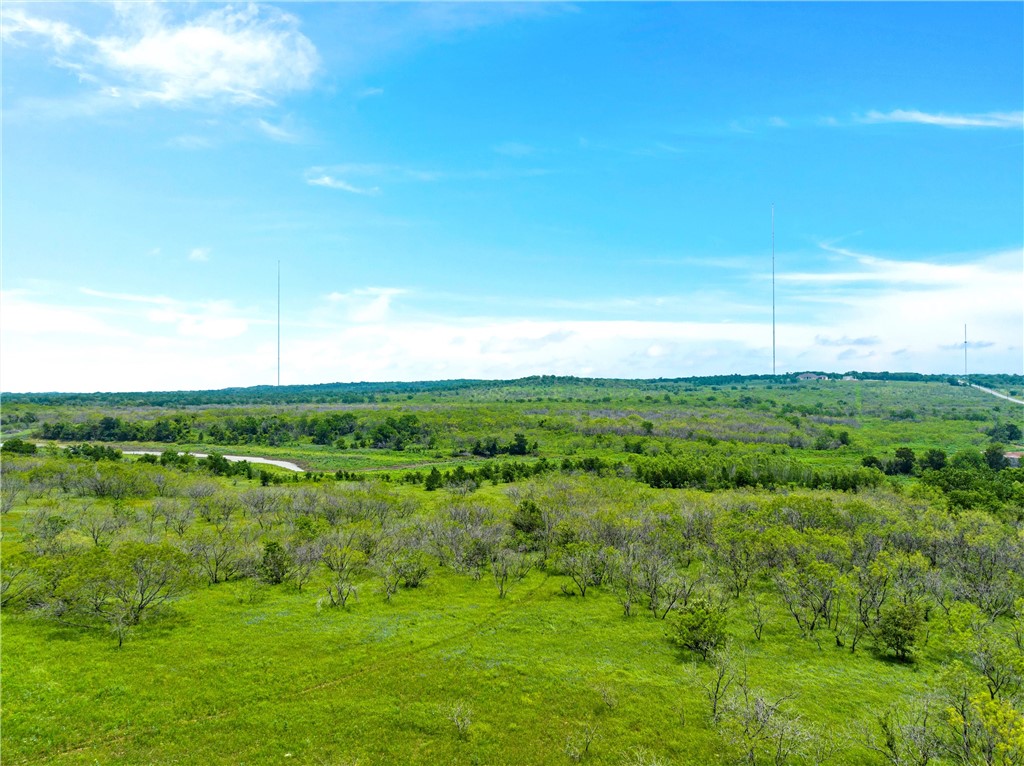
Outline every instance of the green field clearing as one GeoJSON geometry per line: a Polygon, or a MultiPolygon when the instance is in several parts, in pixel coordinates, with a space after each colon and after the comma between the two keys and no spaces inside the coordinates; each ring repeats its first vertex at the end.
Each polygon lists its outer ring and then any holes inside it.
{"type": "Polygon", "coordinates": [[[1024,470],[1006,467],[1001,451],[1020,446],[1021,409],[979,391],[938,381],[831,381],[797,385],[761,380],[715,382],[527,381],[362,393],[375,401],[164,405],[82,398],[44,402],[18,397],[4,406],[2,676],[2,759],[5,764],[708,764],[910,763],[921,735],[936,746],[932,764],[1024,763],[1024,470]],[[255,456],[297,462],[303,473],[205,460],[125,459],[108,447],[255,456]],[[730,682],[714,716],[708,691],[719,669],[730,682]],[[915,729],[924,710],[933,711],[929,730],[915,729]],[[965,718],[949,713],[959,698],[965,718]]]}

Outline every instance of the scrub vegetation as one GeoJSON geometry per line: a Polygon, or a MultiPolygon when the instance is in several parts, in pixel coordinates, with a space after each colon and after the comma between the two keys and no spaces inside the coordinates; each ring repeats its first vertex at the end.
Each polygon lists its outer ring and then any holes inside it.
{"type": "MultiPolygon", "coordinates": [[[[807,382],[765,377],[630,381],[543,377],[520,380],[287,387],[180,393],[4,396],[2,455],[2,748],[4,764],[73,763],[546,764],[1023,764],[1024,748],[1024,473],[1003,455],[1021,449],[1022,408],[945,377],[867,374],[807,382]],[[293,460],[300,473],[224,456],[293,460]]],[[[1020,376],[989,376],[982,384],[1001,392],[1024,389],[1020,376]]]]}

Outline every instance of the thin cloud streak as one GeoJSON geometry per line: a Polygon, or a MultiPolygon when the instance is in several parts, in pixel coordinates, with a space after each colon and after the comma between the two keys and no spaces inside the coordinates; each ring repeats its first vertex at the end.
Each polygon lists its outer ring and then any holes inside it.
{"type": "Polygon", "coordinates": [[[165,296],[151,296],[132,294],[107,292],[85,287],[81,287],[77,290],[82,294],[97,298],[135,303],[139,303],[159,305],[169,305],[175,303],[174,300],[165,296]]]}
{"type": "Polygon", "coordinates": [[[1019,129],[1024,128],[1024,112],[993,112],[977,114],[958,114],[930,113],[914,110],[897,109],[885,113],[873,110],[861,117],[857,118],[858,122],[864,124],[895,123],[916,124],[952,128],[988,128],[1019,129]]]}
{"type": "Polygon", "coordinates": [[[316,186],[348,192],[354,194],[368,196],[375,196],[380,194],[380,187],[358,187],[338,178],[326,174],[322,174],[306,178],[306,183],[312,186],[316,186]]]}

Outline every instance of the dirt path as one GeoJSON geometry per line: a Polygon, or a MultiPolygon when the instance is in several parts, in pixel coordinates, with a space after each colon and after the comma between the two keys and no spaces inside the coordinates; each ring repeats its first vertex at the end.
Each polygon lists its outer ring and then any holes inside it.
{"type": "Polygon", "coordinates": [[[994,390],[975,384],[970,384],[971,387],[1005,400],[1019,404],[1024,405],[1024,400],[1014,398],[1000,393],[994,390]]]}
{"type": "MultiPolygon", "coordinates": [[[[292,462],[259,457],[227,455],[222,455],[225,459],[231,462],[247,462],[255,464],[271,465],[293,471],[302,473],[305,469],[292,462]]],[[[122,453],[128,455],[160,455],[164,453],[159,451],[147,450],[122,450],[122,453]]],[[[205,458],[210,455],[204,453],[192,452],[188,453],[197,458],[205,458]]],[[[179,451],[179,455],[187,454],[179,451]]]]}

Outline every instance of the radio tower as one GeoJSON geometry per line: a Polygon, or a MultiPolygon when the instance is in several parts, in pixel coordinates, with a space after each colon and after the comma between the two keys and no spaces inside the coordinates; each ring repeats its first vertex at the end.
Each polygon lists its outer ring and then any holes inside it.
{"type": "Polygon", "coordinates": [[[771,209],[771,240],[772,262],[772,375],[776,376],[776,330],[775,287],[775,242],[774,219],[774,205],[772,202],[771,209]]]}
{"type": "Polygon", "coordinates": [[[968,373],[967,356],[968,343],[967,336],[967,326],[965,323],[964,328],[964,371],[965,383],[969,383],[968,373]]]}
{"type": "Polygon", "coordinates": [[[277,386],[280,386],[280,338],[281,316],[280,308],[281,304],[280,277],[280,260],[278,260],[277,267],[277,386]]]}

